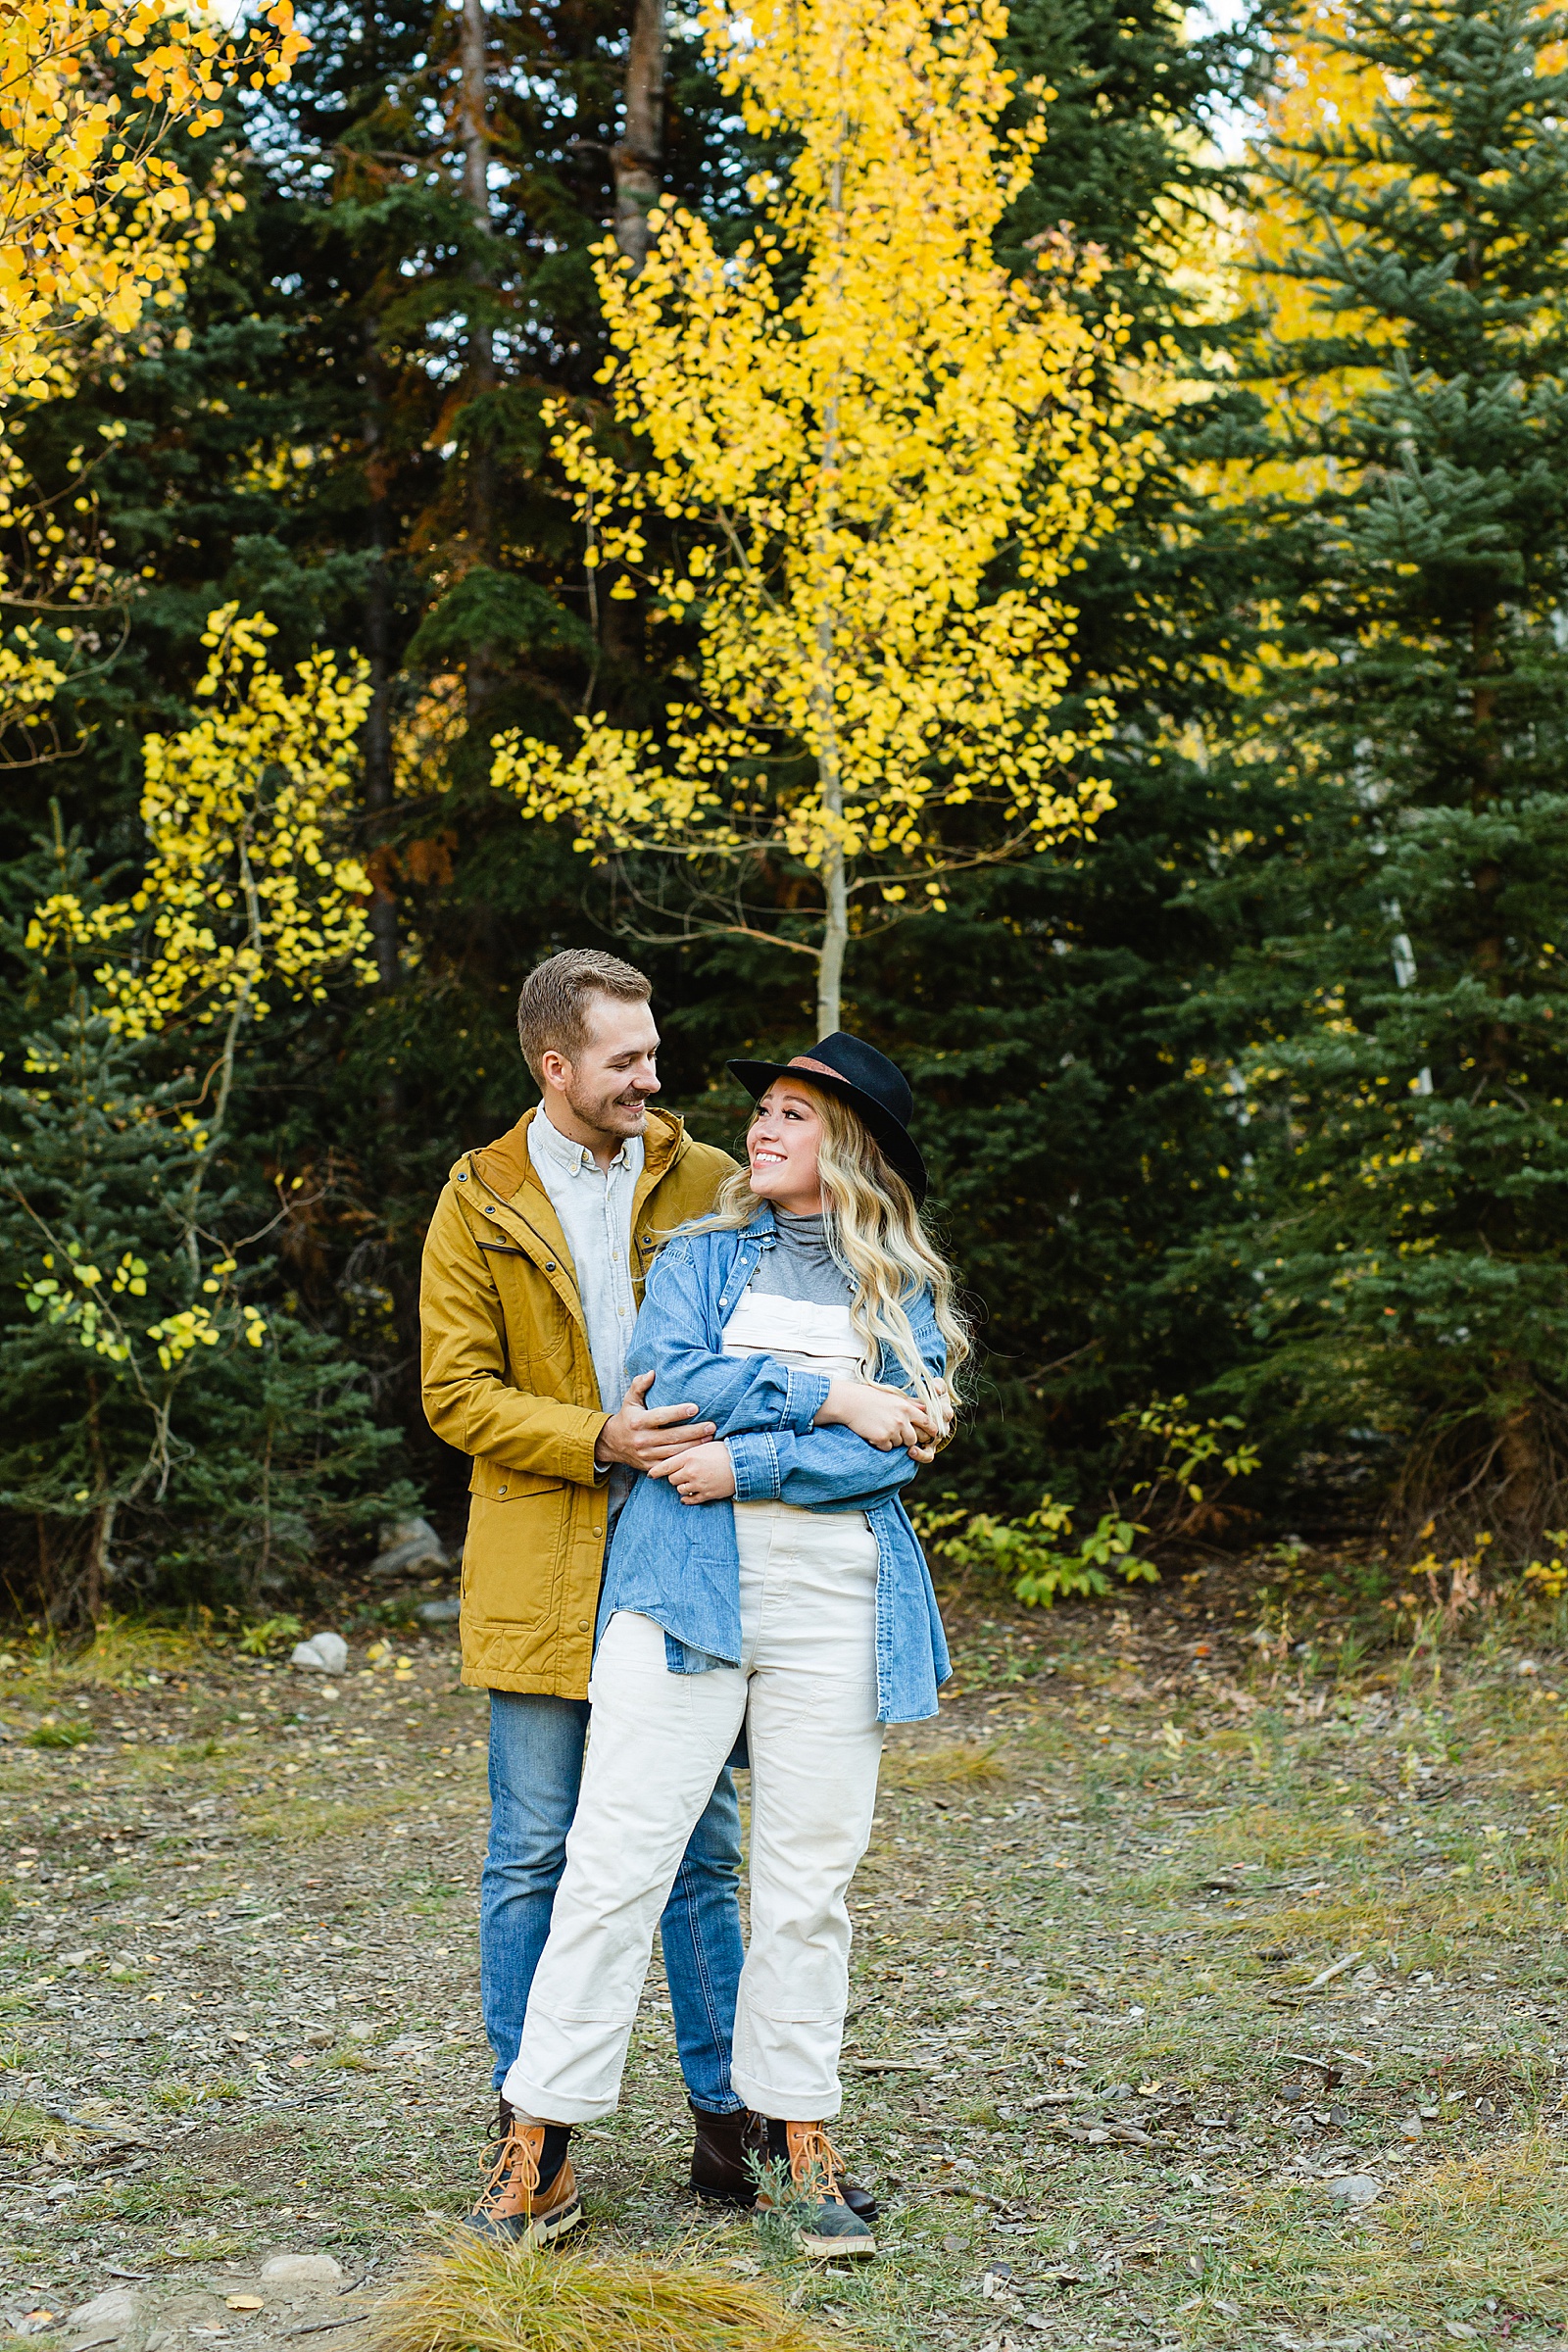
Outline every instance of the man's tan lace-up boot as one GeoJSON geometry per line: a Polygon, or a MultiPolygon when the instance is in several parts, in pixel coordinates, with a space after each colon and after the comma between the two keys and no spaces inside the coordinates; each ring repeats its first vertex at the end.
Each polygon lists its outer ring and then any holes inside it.
{"type": "Polygon", "coordinates": [[[540,2163],[546,2140],[546,2126],[521,2124],[503,2101],[494,2140],[482,2160],[486,2180],[477,2203],[467,2219],[466,2228],[477,2235],[515,2244],[541,2246],[559,2239],[582,2220],[582,2209],[570,2158],[563,2154],[548,2183],[540,2182],[540,2163]]]}
{"type": "MultiPolygon", "coordinates": [[[[839,2259],[875,2255],[877,2242],[870,2227],[846,2204],[840,2185],[845,2170],[820,2123],[769,2122],[769,2142],[776,2158],[787,2162],[791,2196],[801,2216],[797,2235],[802,2251],[813,2259],[839,2259]]],[[[759,2191],[758,2208],[766,2209],[777,2201],[765,2185],[759,2191]]]]}

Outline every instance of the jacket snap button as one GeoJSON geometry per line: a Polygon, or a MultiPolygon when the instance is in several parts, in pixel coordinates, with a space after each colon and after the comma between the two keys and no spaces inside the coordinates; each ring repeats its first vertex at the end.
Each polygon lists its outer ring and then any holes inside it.
{"type": "Polygon", "coordinates": [[[460,1172],[458,1176],[457,1181],[461,1183],[466,1180],[466,1172],[460,1172]]]}
{"type": "Polygon", "coordinates": [[[589,1621],[585,1620],[578,1620],[578,1631],[589,1631],[589,1621]]]}
{"type": "Polygon", "coordinates": [[[509,1491],[507,1485],[504,1484],[499,1486],[497,1491],[499,1496],[505,1496],[509,1491]]]}
{"type": "Polygon", "coordinates": [[[546,1271],[553,1272],[557,1270],[557,1265],[556,1261],[547,1261],[546,1271]]]}

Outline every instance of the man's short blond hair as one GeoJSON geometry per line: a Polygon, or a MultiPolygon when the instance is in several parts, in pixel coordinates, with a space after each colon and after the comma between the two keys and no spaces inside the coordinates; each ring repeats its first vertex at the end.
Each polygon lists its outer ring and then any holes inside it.
{"type": "Polygon", "coordinates": [[[560,952],[530,972],[520,991],[517,1008],[517,1028],[522,1054],[535,1082],[542,1087],[541,1063],[544,1053],[554,1051],[570,1060],[578,1059],[589,1038],[593,998],[603,996],[625,1004],[651,999],[651,981],[641,972],[620,958],[596,949],[560,952]]]}

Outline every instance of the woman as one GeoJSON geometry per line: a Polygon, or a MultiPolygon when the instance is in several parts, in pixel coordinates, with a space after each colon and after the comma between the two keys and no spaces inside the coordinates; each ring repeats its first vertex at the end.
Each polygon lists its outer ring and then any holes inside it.
{"type": "Polygon", "coordinates": [[[968,1351],[949,1271],[919,1224],[926,1173],[906,1127],[912,1100],[901,1072],[872,1047],[840,1032],[790,1063],[735,1062],[729,1067],[760,1099],[748,1133],[748,1168],[728,1180],[712,1215],[669,1241],[651,1273],[628,1368],[656,1374],[650,1401],[692,1400],[719,1435],[636,1486],[619,1520],[607,1572],[592,1683],[592,1733],[579,1804],[519,2051],[502,2091],[514,2113],[514,2145],[496,2171],[530,2176],[523,2226],[536,2241],[569,2229],[579,2212],[565,2139],[570,2127],[612,2111],[657,1923],[689,1835],[744,1724],[753,1773],[751,1938],[737,2005],[732,2082],[768,2125],[769,2153],[812,2208],[802,2241],[813,2253],[873,2253],[874,2235],[839,2193],[840,2170],[823,2129],[841,2105],[837,2067],[848,1991],[848,1886],[870,1834],[884,1723],[929,1717],[950,1667],[930,1580],[899,1494],[950,1421],[947,1380],[968,1351]]]}

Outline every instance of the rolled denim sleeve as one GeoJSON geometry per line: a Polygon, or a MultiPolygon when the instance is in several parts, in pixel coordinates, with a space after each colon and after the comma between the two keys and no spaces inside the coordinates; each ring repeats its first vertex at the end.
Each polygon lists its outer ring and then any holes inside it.
{"type": "Polygon", "coordinates": [[[713,1328],[712,1287],[697,1254],[720,1236],[676,1237],[662,1252],[650,1274],[627,1363],[629,1378],[650,1370],[656,1375],[647,1401],[652,1407],[694,1402],[701,1418],[713,1420],[720,1438],[746,1432],[809,1430],[829,1392],[828,1376],[785,1365],[767,1356],[725,1356],[717,1345],[721,1335],[713,1328]]]}
{"type": "MultiPolygon", "coordinates": [[[[830,1510],[870,1509],[895,1497],[917,1474],[919,1466],[904,1446],[880,1451],[851,1430],[835,1426],[799,1436],[784,1431],[768,1441],[777,1463],[777,1485],[771,1497],[803,1507],[830,1510]]],[[[737,1500],[742,1497],[737,1471],[737,1500]]]]}
{"type": "Polygon", "coordinates": [[[724,1441],[731,1460],[735,1481],[734,1501],[748,1502],[779,1499],[781,1494],[781,1469],[778,1440],[770,1432],[740,1433],[724,1441]]]}

